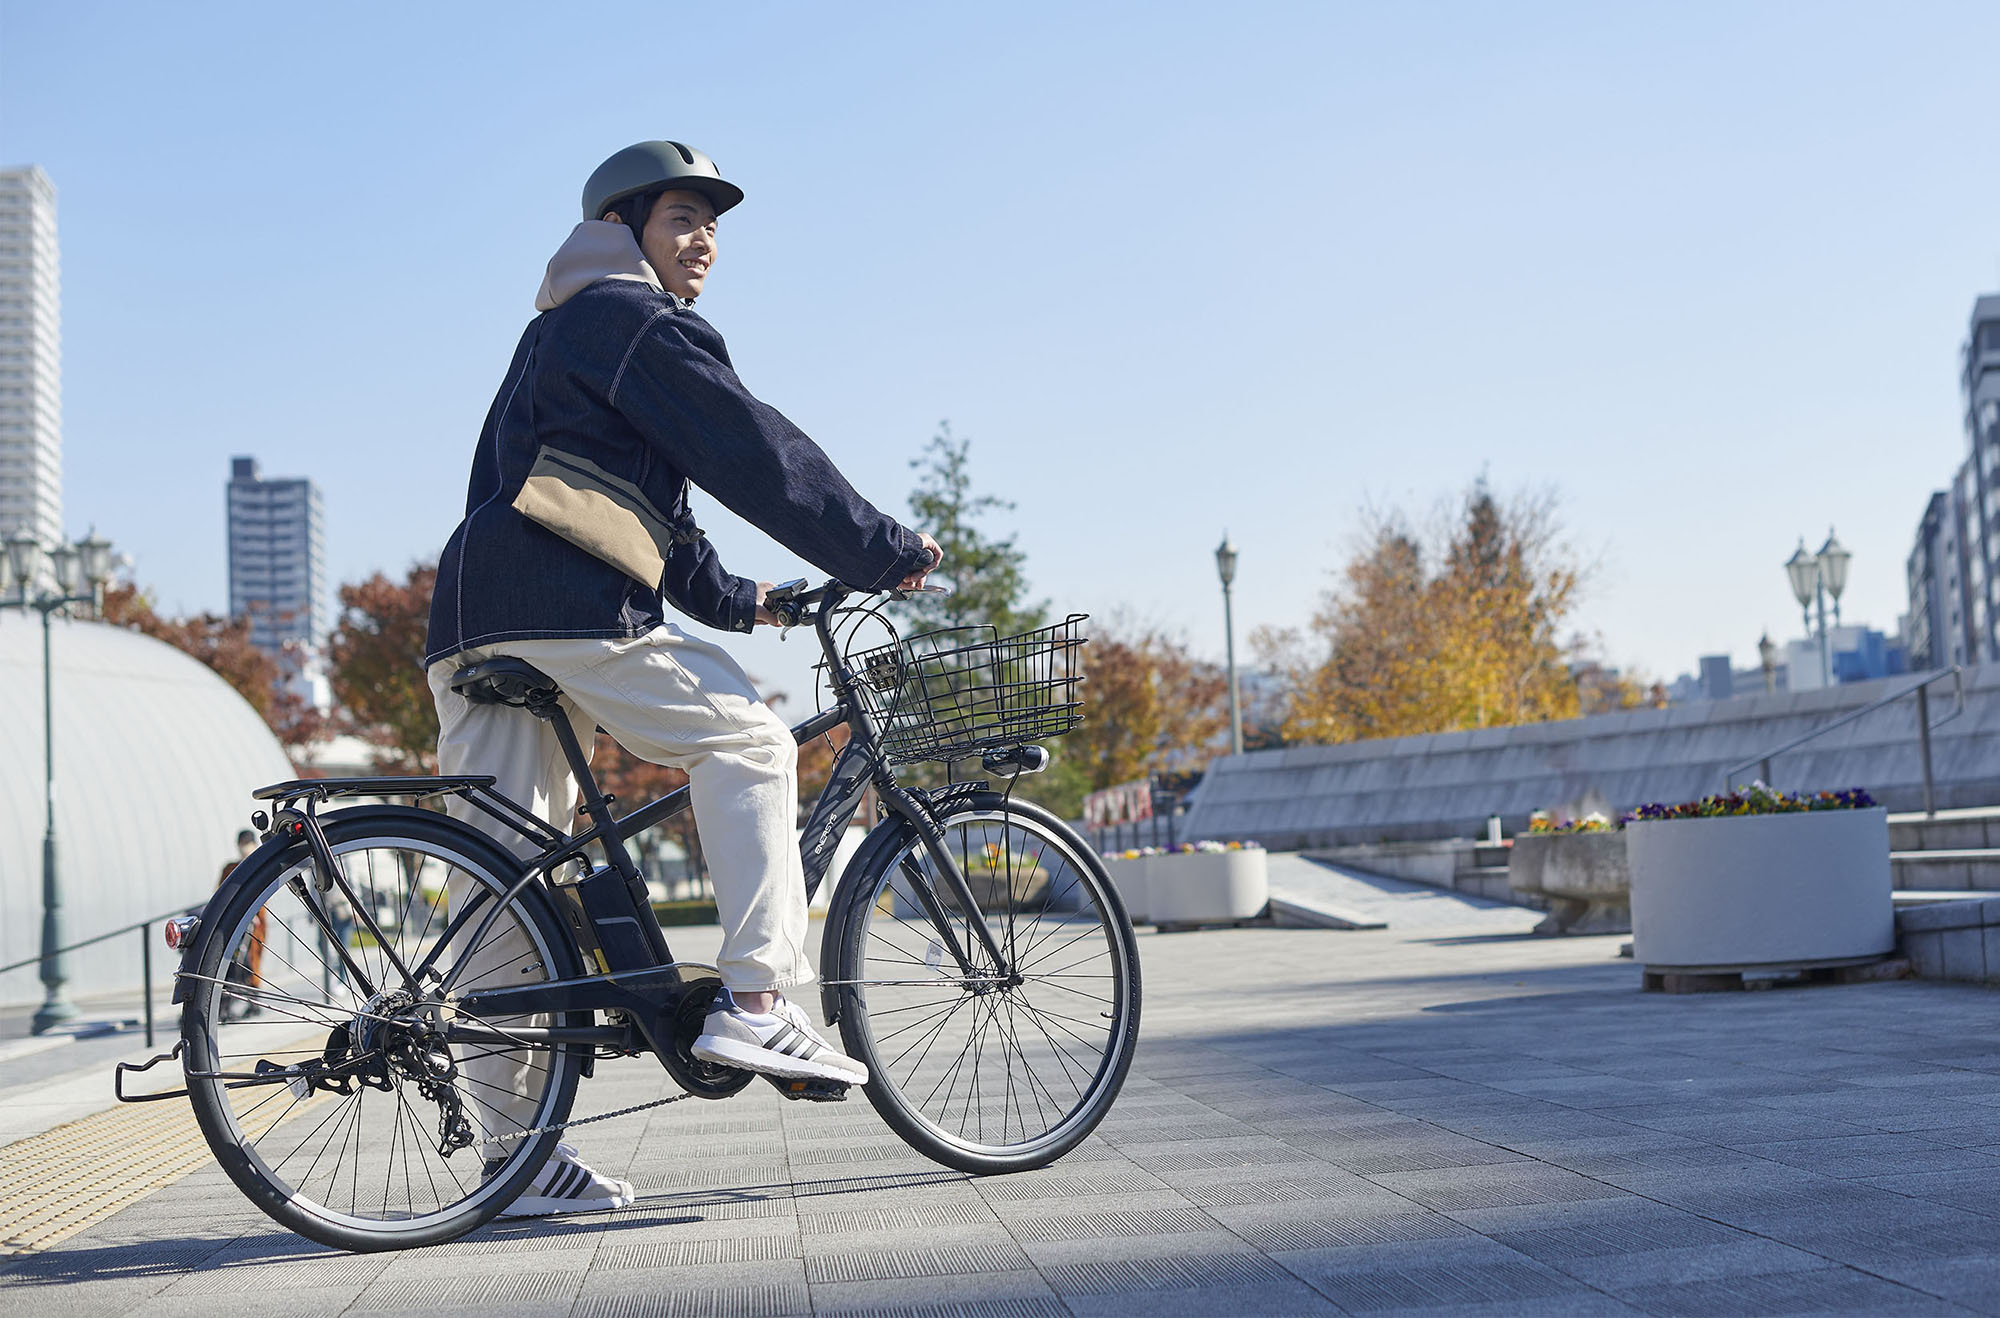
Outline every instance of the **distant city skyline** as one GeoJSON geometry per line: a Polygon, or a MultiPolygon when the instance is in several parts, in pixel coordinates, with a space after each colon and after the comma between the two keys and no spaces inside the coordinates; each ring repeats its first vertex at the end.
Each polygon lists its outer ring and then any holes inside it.
{"type": "MultiPolygon", "coordinates": [[[[975,482],[1009,500],[1035,592],[1057,606],[1163,624],[1220,660],[1222,618],[1210,550],[1227,526],[1240,549],[1237,628],[1305,625],[1371,506],[1425,510],[1485,472],[1499,491],[1556,485],[1573,543],[1600,567],[1576,621],[1612,665],[1665,680],[1704,653],[1750,662],[1760,633],[1787,640],[1796,620],[1781,566],[1797,539],[1837,526],[1854,556],[1845,617],[1894,631],[1918,517],[1966,450],[1956,359],[1970,299],[2000,286],[2000,179],[1965,165],[1966,125],[1982,122],[2000,12],[1973,3],[1783,10],[1697,4],[1656,12],[1586,5],[1246,6],[1219,25],[1212,10],[1169,3],[1126,15],[1056,6],[840,14],[788,3],[712,15],[698,57],[612,95],[549,94],[547,51],[574,41],[574,17],[525,3],[305,10],[95,10],[0,1],[0,162],[39,162],[63,193],[67,534],[99,526],[171,611],[224,608],[226,535],[187,521],[233,453],[314,478],[326,493],[328,574],[344,582],[434,556],[460,514],[474,440],[549,255],[574,223],[582,178],[614,148],[666,135],[699,145],[745,187],[702,302],[750,387],[822,441],[867,496],[902,515],[916,457],[941,417],[972,439],[975,482]],[[473,27],[482,58],[458,58],[473,27]]],[[[703,522],[731,570],[771,581],[811,570],[699,496],[703,522]]],[[[764,635],[730,643],[749,670],[803,699],[809,648],[764,635]]]]}

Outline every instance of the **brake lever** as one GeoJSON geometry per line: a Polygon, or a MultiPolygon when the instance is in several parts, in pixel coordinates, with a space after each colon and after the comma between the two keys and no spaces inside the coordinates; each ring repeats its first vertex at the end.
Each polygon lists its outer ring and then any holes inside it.
{"type": "Polygon", "coordinates": [[[891,599],[900,602],[906,601],[915,595],[922,594],[951,595],[951,587],[933,584],[926,584],[909,590],[890,589],[887,593],[891,599]]]}

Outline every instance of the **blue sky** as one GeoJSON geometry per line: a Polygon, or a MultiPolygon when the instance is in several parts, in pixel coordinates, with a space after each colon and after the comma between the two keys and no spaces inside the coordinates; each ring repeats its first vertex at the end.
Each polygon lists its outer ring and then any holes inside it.
{"type": "MultiPolygon", "coordinates": [[[[727,218],[702,311],[724,332],[745,381],[819,439],[877,502],[902,512],[914,457],[942,417],[972,439],[980,483],[1009,498],[1037,590],[1065,609],[1126,610],[1222,651],[1212,551],[1226,526],[1239,546],[1238,628],[1303,623],[1369,506],[1426,508],[1484,471],[1501,488],[1554,483],[1575,545],[1601,565],[1579,620],[1617,661],[1669,676],[1716,650],[1753,663],[1756,635],[1798,631],[1780,563],[1835,524],[1855,555],[1846,617],[1894,628],[1914,524],[1961,457],[1955,367],[1972,297],[2000,285],[2000,181],[1989,148],[2000,12],[1989,5],[1079,5],[937,6],[121,5],[0,1],[0,163],[39,162],[58,185],[63,249],[67,519],[111,534],[170,608],[224,605],[223,481],[234,453],[325,487],[332,569],[343,580],[433,555],[458,517],[475,433],[590,168],[631,139],[671,136],[707,149],[750,198],[727,218]]],[[[703,517],[734,571],[779,579],[803,568],[708,502],[703,517]]],[[[798,689],[808,646],[761,637],[739,646],[751,671],[798,689]]]]}

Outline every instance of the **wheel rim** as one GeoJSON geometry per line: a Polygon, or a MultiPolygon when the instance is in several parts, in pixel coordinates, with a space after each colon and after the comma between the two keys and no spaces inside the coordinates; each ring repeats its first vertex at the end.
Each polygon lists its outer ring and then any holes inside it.
{"type": "Polygon", "coordinates": [[[1129,928],[1107,902],[1108,886],[1075,846],[1019,812],[985,811],[958,813],[941,822],[947,846],[970,882],[995,940],[1019,977],[998,977],[920,841],[896,853],[858,912],[853,986],[872,1070],[870,1093],[885,1085],[897,1107],[938,1139],[972,1154],[1015,1157],[1064,1140],[1099,1114],[1100,1099],[1119,1082],[1132,1007],[1128,966],[1129,928]],[[967,977],[937,931],[920,889],[935,892],[960,945],[971,949],[974,974],[967,977]]]}
{"type": "MultiPolygon", "coordinates": [[[[348,1032],[347,1062],[374,1053],[364,1070],[382,1087],[351,1080],[349,1095],[279,1083],[228,1090],[214,1080],[212,1111],[266,1186],[296,1210],[339,1227],[362,1232],[411,1231],[452,1221],[484,1205],[510,1177],[485,1178],[481,1148],[489,1139],[547,1124],[566,1089],[562,1079],[574,1060],[545,1046],[447,1044],[452,1074],[424,1094],[409,1034],[390,1023],[412,1015],[389,996],[399,978],[391,952],[414,971],[449,932],[452,944],[433,963],[441,974],[460,958],[471,963],[457,991],[505,970],[509,985],[551,978],[555,959],[543,933],[516,905],[503,913],[476,946],[467,946],[491,901],[511,885],[448,846],[406,837],[377,836],[331,843],[354,896],[373,907],[387,946],[373,944],[360,920],[348,941],[349,957],[376,992],[361,991],[291,884],[311,873],[302,861],[278,873],[229,931],[213,979],[198,983],[194,1000],[205,1024],[202,1069],[248,1073],[262,1061],[282,1068],[335,1057],[338,1029],[348,1032]],[[524,1070],[529,1087],[525,1121],[486,1100],[503,1061],[524,1070]],[[478,1140],[446,1157],[439,1150],[448,1089],[478,1140]],[[241,983],[252,943],[261,942],[259,987],[241,983]],[[223,1007],[259,1013],[223,1026],[223,1007]],[[451,916],[476,907],[477,913],[452,931],[451,916]]],[[[491,1145],[504,1157],[533,1140],[522,1138],[491,1145]]],[[[483,1022],[502,1029],[525,1018],[483,1022]]]]}

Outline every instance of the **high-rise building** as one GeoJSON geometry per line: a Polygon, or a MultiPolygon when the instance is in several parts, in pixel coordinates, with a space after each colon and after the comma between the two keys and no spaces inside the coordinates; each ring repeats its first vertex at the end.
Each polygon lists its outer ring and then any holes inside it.
{"type": "Polygon", "coordinates": [[[0,539],[26,528],[47,546],[63,540],[61,469],[60,293],[54,186],[38,166],[0,170],[0,539]]]}
{"type": "Polygon", "coordinates": [[[1961,390],[1968,449],[1967,465],[1957,485],[1965,503],[1965,578],[1970,601],[1971,661],[2000,660],[2000,294],[1977,297],[1961,359],[1961,390]]]}
{"type": "Polygon", "coordinates": [[[1966,527],[1969,502],[1961,493],[1972,477],[1968,461],[1949,489],[1933,493],[1920,522],[1906,569],[1909,607],[1903,636],[1912,672],[1968,664],[1976,654],[1975,617],[1969,585],[1966,527]]]}
{"type": "Polygon", "coordinates": [[[264,479],[254,457],[235,457],[227,490],[230,596],[230,616],[249,620],[251,642],[278,660],[290,685],[315,703],[325,704],[316,654],[330,634],[331,610],[325,559],[322,500],[317,487],[306,478],[264,479]]]}

